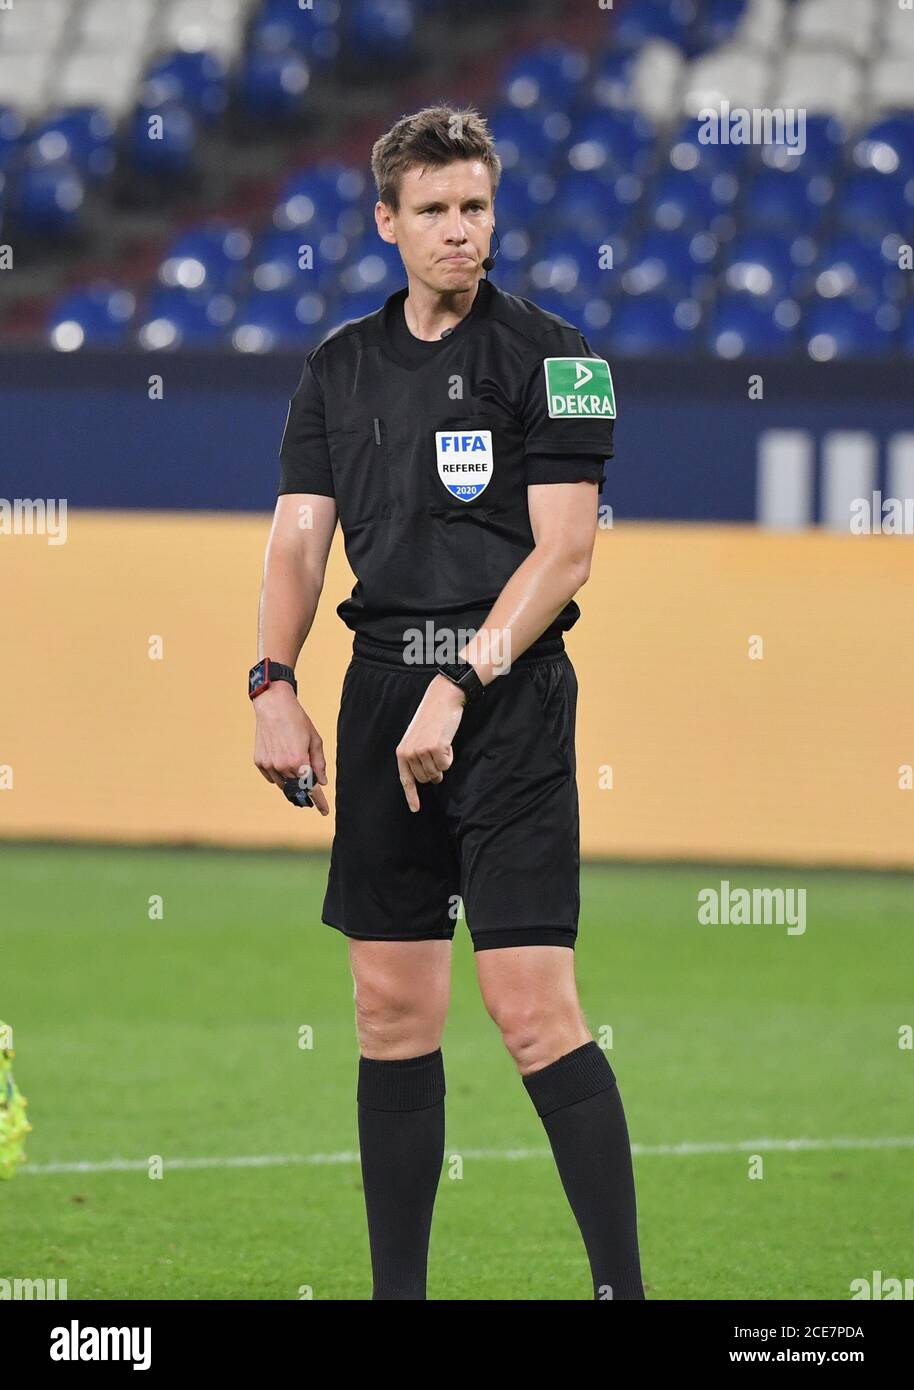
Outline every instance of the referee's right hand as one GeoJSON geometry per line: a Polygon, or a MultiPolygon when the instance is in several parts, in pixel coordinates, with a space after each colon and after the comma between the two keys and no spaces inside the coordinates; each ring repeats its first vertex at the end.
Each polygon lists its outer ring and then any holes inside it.
{"type": "Polygon", "coordinates": [[[310,768],[313,774],[306,783],[310,796],[322,815],[329,815],[328,803],[321,787],[327,784],[326,767],[322,741],[318,732],[299,703],[290,683],[278,680],[252,702],[257,717],[254,758],[255,764],[265,779],[276,784],[281,792],[285,779],[303,777],[310,768]]]}

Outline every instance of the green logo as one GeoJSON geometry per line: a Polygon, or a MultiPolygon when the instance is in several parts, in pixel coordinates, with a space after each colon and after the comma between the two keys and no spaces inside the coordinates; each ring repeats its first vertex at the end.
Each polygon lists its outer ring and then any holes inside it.
{"type": "Polygon", "coordinates": [[[616,413],[613,385],[609,365],[604,359],[588,357],[545,358],[544,363],[549,418],[563,418],[567,417],[615,419],[616,413]]]}

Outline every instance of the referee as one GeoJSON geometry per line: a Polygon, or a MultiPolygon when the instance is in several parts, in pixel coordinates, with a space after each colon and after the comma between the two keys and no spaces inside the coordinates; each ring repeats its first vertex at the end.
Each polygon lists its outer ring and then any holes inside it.
{"type": "Polygon", "coordinates": [[[372,148],[377,231],[402,257],[408,283],[376,312],[335,329],[307,356],[282,438],[279,494],[266,554],[259,618],[258,659],[249,679],[256,717],[255,765],[272,783],[303,776],[320,814],[329,814],[323,740],[297,697],[294,668],[316,613],[337,516],[357,584],[336,611],[354,633],[353,654],[343,682],[337,732],[336,821],[322,921],[348,937],[359,1046],[358,1125],[375,1299],[424,1299],[433,1206],[443,1161],[445,1080],[441,1043],[449,1001],[451,944],[461,900],[472,939],[482,996],[542,1120],[589,1258],[595,1299],[643,1300],[630,1146],[623,1106],[609,1061],[590,1033],[577,996],[573,959],[579,912],[579,833],[575,754],[576,675],[561,636],[581,615],[573,597],[589,575],[604,460],[611,456],[615,409],[609,368],[572,325],[480,277],[494,264],[489,252],[501,165],[485,120],[476,110],[441,105],[401,118],[372,148]]]}

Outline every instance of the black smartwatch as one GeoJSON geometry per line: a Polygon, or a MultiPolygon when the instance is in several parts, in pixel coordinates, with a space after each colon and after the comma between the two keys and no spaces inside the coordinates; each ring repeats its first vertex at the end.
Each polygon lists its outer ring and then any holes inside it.
{"type": "Polygon", "coordinates": [[[465,661],[460,660],[454,663],[440,662],[436,663],[436,670],[457,685],[465,694],[466,703],[469,704],[481,697],[484,692],[485,688],[472,664],[465,661]]]}
{"type": "Polygon", "coordinates": [[[252,700],[268,688],[273,682],[283,680],[289,682],[297,696],[297,683],[293,668],[265,657],[250,669],[248,680],[248,694],[252,700]]]}

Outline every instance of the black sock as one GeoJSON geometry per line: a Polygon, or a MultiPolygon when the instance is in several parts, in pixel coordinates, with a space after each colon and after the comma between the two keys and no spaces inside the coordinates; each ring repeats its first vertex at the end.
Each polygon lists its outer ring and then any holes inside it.
{"type": "Polygon", "coordinates": [[[596,1300],[644,1300],[637,1236],[636,1202],[629,1136],[615,1076],[605,1054],[593,1039],[541,1069],[521,1077],[546,1130],[565,1191],[583,1237],[590,1263],[596,1300]]]}
{"type": "Polygon", "coordinates": [[[373,1300],[424,1300],[432,1212],[443,1161],[445,1133],[445,1079],[441,1049],[413,1058],[386,1060],[360,1057],[357,1100],[361,1164],[369,1234],[373,1280],[373,1300]]]}

